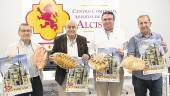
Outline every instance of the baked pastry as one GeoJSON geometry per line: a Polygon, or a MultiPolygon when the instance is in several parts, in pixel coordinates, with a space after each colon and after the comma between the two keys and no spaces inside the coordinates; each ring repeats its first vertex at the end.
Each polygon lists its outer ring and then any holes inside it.
{"type": "Polygon", "coordinates": [[[124,68],[128,69],[129,71],[133,71],[144,70],[145,66],[145,63],[142,59],[134,57],[135,56],[131,56],[127,57],[124,59],[123,60],[121,64],[122,64],[124,68]]]}
{"type": "Polygon", "coordinates": [[[38,70],[42,70],[46,64],[47,54],[47,52],[45,48],[41,46],[42,47],[38,47],[35,51],[34,55],[33,56],[33,63],[36,64],[36,65],[38,69],[38,70]]]}
{"type": "Polygon", "coordinates": [[[71,57],[68,55],[64,53],[54,53],[52,57],[53,57],[53,59],[54,63],[61,67],[61,68],[68,69],[72,69],[76,67],[77,65],[77,61],[72,57],[71,57]]]}
{"type": "Polygon", "coordinates": [[[94,70],[98,71],[103,69],[107,67],[108,65],[107,55],[103,53],[98,53],[100,54],[93,55],[89,61],[89,66],[94,70]]]}

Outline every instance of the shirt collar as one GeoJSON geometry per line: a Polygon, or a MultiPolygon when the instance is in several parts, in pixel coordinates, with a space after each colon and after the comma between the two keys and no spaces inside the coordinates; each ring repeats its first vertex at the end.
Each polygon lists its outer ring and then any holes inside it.
{"type": "Polygon", "coordinates": [[[143,33],[140,32],[139,36],[142,38],[148,38],[152,36],[153,34],[154,33],[150,32],[148,37],[145,37],[143,33]]]}
{"type": "MultiPolygon", "coordinates": [[[[18,42],[19,46],[26,46],[22,40],[19,40],[19,44],[18,42]]],[[[33,43],[29,42],[31,43],[27,46],[29,46],[33,43]]]]}
{"type": "MultiPolygon", "coordinates": [[[[67,42],[69,40],[71,42],[68,36],[69,35],[65,35],[67,36],[67,42]]],[[[77,36],[77,34],[75,38],[73,41],[74,42],[76,42],[77,36]]]]}
{"type": "Polygon", "coordinates": [[[106,35],[107,34],[113,33],[113,29],[112,31],[105,31],[106,35]]]}

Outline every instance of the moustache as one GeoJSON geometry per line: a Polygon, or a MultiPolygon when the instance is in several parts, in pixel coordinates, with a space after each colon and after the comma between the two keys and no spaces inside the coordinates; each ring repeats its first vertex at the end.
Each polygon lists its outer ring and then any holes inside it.
{"type": "Polygon", "coordinates": [[[142,27],[142,29],[149,29],[149,27],[142,27]]]}
{"type": "Polygon", "coordinates": [[[73,30],[68,30],[68,32],[74,32],[75,33],[77,31],[73,30]]]}

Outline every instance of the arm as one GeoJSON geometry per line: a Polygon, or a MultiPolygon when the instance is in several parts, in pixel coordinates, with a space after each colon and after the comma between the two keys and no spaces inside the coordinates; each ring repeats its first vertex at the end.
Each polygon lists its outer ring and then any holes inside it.
{"type": "MultiPolygon", "coordinates": [[[[54,44],[52,49],[51,53],[50,57],[49,55],[50,63],[53,64],[55,63],[52,61],[54,61],[53,58],[54,60],[54,56],[52,54],[54,54],[54,53],[59,51],[59,42],[58,38],[59,37],[55,38],[53,44],[54,44]]],[[[58,67],[58,66],[57,65],[57,67],[58,67]]]]}
{"type": "Polygon", "coordinates": [[[161,42],[160,42],[164,52],[160,52],[163,53],[167,53],[168,52],[168,48],[167,45],[163,40],[162,36],[159,34],[159,38],[161,39],[161,42]]]}
{"type": "Polygon", "coordinates": [[[60,41],[58,36],[54,41],[53,44],[54,44],[52,50],[52,54],[56,52],[59,52],[59,49],[60,41]]]}
{"type": "Polygon", "coordinates": [[[128,53],[127,51],[128,56],[135,56],[135,40],[133,36],[129,41],[128,46],[127,44],[127,49],[128,53]]]}
{"type": "Polygon", "coordinates": [[[85,37],[84,42],[84,54],[82,55],[82,59],[86,61],[90,58],[90,56],[88,50],[87,41],[85,37]]]}

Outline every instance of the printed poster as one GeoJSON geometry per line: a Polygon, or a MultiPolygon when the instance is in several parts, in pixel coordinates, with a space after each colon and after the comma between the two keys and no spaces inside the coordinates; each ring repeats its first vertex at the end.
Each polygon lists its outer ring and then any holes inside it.
{"type": "Polygon", "coordinates": [[[69,69],[69,71],[67,75],[66,90],[66,92],[88,92],[88,77],[89,73],[88,75],[89,68],[87,62],[85,62],[81,59],[80,58],[76,58],[78,62],[78,63],[77,67],[73,69],[69,69]]]}
{"type": "Polygon", "coordinates": [[[151,39],[143,39],[139,44],[139,51],[141,55],[141,57],[140,58],[145,61],[146,66],[148,67],[147,69],[143,71],[144,76],[145,75],[149,74],[162,73],[163,69],[165,68],[165,64],[163,56],[164,52],[164,51],[161,45],[160,46],[161,40],[151,39]]]}
{"type": "Polygon", "coordinates": [[[27,57],[26,55],[17,55],[14,57],[10,58],[8,57],[0,58],[0,71],[2,72],[3,80],[3,92],[4,96],[12,96],[18,94],[30,92],[32,91],[32,88],[29,76],[29,72],[28,68],[27,57]]]}
{"type": "Polygon", "coordinates": [[[107,67],[103,70],[102,71],[96,72],[96,81],[101,82],[120,82],[119,70],[119,66],[120,62],[122,59],[120,55],[118,50],[115,48],[98,48],[98,53],[103,53],[107,54],[107,58],[109,63],[107,67]]]}

